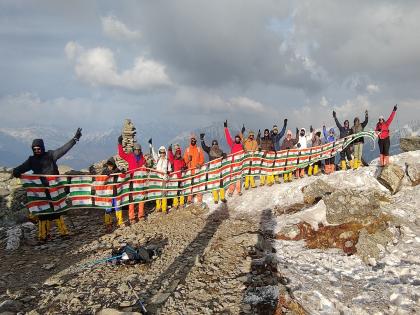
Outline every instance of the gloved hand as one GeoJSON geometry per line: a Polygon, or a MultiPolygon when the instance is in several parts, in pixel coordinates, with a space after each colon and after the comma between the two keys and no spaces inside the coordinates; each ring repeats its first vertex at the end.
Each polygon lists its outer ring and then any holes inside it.
{"type": "Polygon", "coordinates": [[[336,118],[336,113],[337,112],[333,111],[333,117],[336,118]]]}
{"type": "Polygon", "coordinates": [[[224,123],[224,127],[227,128],[228,124],[227,125],[227,120],[225,120],[224,123]]]}
{"type": "Polygon", "coordinates": [[[149,144],[152,145],[152,139],[151,137],[148,141],[149,144]]]}
{"type": "Polygon", "coordinates": [[[288,120],[288,119],[284,119],[284,124],[286,127],[288,120]]]}
{"type": "Polygon", "coordinates": [[[367,118],[368,114],[368,110],[365,111],[365,115],[367,118]]]}
{"type": "Polygon", "coordinates": [[[81,131],[83,130],[80,128],[78,128],[75,134],[74,138],[76,141],[80,141],[79,140],[82,135],[81,131]]]}
{"type": "Polygon", "coordinates": [[[311,134],[314,130],[311,124],[310,129],[311,134]]]}
{"type": "Polygon", "coordinates": [[[299,134],[299,130],[300,129],[296,128],[296,134],[299,134]]]}
{"type": "Polygon", "coordinates": [[[225,159],[227,158],[227,154],[226,153],[222,153],[222,158],[225,159]]]}
{"type": "Polygon", "coordinates": [[[244,123],[241,130],[242,135],[243,133],[244,135],[245,129],[244,123]]]}
{"type": "Polygon", "coordinates": [[[394,112],[397,111],[397,104],[396,104],[393,109],[394,112]]]}
{"type": "Polygon", "coordinates": [[[261,135],[261,130],[259,128],[257,137],[260,137],[261,135]]]}
{"type": "Polygon", "coordinates": [[[301,144],[299,143],[297,143],[297,148],[300,148],[301,146],[301,144]]]}
{"type": "Polygon", "coordinates": [[[205,133],[200,133],[200,140],[203,140],[205,136],[205,133]]]}
{"type": "Polygon", "coordinates": [[[118,138],[118,142],[121,146],[122,144],[123,138],[121,134],[118,138]]]}

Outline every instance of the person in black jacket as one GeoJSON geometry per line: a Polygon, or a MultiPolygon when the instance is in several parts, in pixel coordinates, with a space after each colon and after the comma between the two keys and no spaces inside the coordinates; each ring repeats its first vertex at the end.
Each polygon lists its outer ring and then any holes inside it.
{"type": "MultiPolygon", "coordinates": [[[[61,147],[55,150],[46,151],[44,143],[42,139],[33,139],[32,146],[33,155],[20,165],[13,169],[12,174],[13,177],[19,177],[24,173],[31,170],[34,174],[47,175],[59,175],[58,167],[56,161],[67,153],[79,140],[82,135],[81,128],[78,128],[73,138],[61,147]]],[[[61,236],[66,237],[68,236],[68,231],[61,214],[46,214],[44,215],[39,215],[39,237],[40,241],[46,241],[49,236],[50,221],[54,219],[56,223],[61,236]]],[[[44,185],[47,186],[48,182],[44,181],[44,185]]],[[[42,176],[41,180],[46,180],[42,176]]]]}
{"type": "MultiPolygon", "coordinates": [[[[362,156],[364,141],[364,137],[360,137],[353,141],[354,153],[354,157],[353,168],[356,169],[360,166],[362,165],[362,156]]],[[[360,119],[358,117],[354,118],[354,125],[352,128],[352,134],[356,134],[364,130],[364,129],[368,123],[368,112],[366,109],[365,114],[365,120],[361,123],[360,124],[360,119]]]]}
{"type": "MultiPolygon", "coordinates": [[[[209,157],[209,161],[212,161],[216,159],[221,158],[225,159],[227,156],[220,148],[217,140],[213,140],[212,142],[212,146],[210,147],[206,146],[204,138],[206,134],[202,133],[200,135],[201,145],[204,151],[207,153],[209,157]]],[[[218,190],[213,190],[213,194],[214,204],[218,204],[219,198],[220,196],[220,200],[224,203],[226,202],[225,195],[225,190],[223,186],[221,181],[221,188],[218,190]]]]}
{"type": "MultiPolygon", "coordinates": [[[[344,121],[344,126],[341,125],[336,116],[336,112],[334,110],[333,112],[333,116],[337,126],[340,132],[340,139],[348,136],[352,133],[352,129],[349,126],[349,121],[347,120],[344,121]]],[[[346,170],[347,169],[346,164],[346,157],[348,158],[347,159],[350,163],[351,168],[353,168],[353,162],[351,154],[351,148],[352,147],[348,146],[340,152],[341,170],[346,170]]]]}

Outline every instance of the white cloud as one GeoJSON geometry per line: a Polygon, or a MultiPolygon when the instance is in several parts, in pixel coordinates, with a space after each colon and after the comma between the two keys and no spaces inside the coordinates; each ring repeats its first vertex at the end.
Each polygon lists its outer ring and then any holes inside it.
{"type": "Polygon", "coordinates": [[[165,66],[153,60],[149,60],[142,56],[137,57],[132,68],[124,71],[119,71],[112,51],[108,48],[98,47],[86,50],[81,46],[75,42],[70,42],[66,45],[65,50],[67,57],[75,62],[75,71],[78,78],[94,86],[100,85],[118,87],[133,90],[148,90],[146,89],[172,85],[171,81],[165,71],[165,66]]]}
{"type": "Polygon", "coordinates": [[[371,94],[373,94],[379,92],[380,90],[379,86],[374,84],[370,84],[366,86],[366,91],[371,94]]]}
{"type": "Polygon", "coordinates": [[[109,37],[114,39],[121,40],[132,40],[137,39],[141,37],[141,32],[137,31],[130,30],[125,24],[120,21],[115,17],[111,16],[107,16],[101,18],[103,32],[109,37]]]}
{"type": "Polygon", "coordinates": [[[322,107],[326,107],[330,104],[329,103],[325,96],[322,96],[320,103],[320,104],[322,107]]]}

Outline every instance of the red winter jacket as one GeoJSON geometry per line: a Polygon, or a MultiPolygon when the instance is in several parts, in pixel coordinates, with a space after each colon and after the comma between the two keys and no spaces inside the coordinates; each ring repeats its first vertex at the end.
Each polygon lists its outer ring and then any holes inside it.
{"type": "Polygon", "coordinates": [[[377,123],[375,131],[380,131],[379,138],[381,139],[385,139],[389,137],[389,127],[396,113],[396,111],[392,111],[392,112],[388,119],[384,122],[383,123],[379,122],[377,123]]]}
{"type": "Polygon", "coordinates": [[[226,140],[228,144],[231,149],[231,152],[232,154],[243,151],[243,148],[242,143],[237,144],[237,143],[233,141],[230,134],[229,129],[225,127],[225,134],[226,140]]]}
{"type": "Polygon", "coordinates": [[[134,153],[128,153],[124,152],[123,148],[121,144],[119,144],[118,147],[118,152],[120,157],[125,160],[128,164],[128,169],[130,172],[145,165],[145,160],[142,154],[140,155],[140,159],[137,161],[136,157],[134,153]]]}
{"type": "Polygon", "coordinates": [[[172,166],[173,172],[176,172],[178,178],[182,178],[182,173],[181,171],[186,168],[186,164],[183,158],[182,157],[182,153],[180,159],[176,159],[172,151],[173,150],[168,150],[168,158],[172,166]]]}

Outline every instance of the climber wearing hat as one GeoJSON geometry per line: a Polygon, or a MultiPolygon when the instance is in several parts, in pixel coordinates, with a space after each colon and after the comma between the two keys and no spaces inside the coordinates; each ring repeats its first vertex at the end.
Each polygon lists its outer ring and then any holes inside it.
{"type": "MultiPolygon", "coordinates": [[[[256,140],[255,139],[255,135],[254,131],[250,131],[249,130],[247,139],[243,140],[243,135],[245,131],[245,126],[243,125],[240,135],[243,143],[244,151],[247,152],[253,153],[257,151],[258,149],[258,144],[256,140]]],[[[252,189],[256,187],[255,183],[255,179],[253,175],[247,175],[246,174],[245,179],[244,187],[246,191],[250,185],[252,189]]]]}
{"type": "MultiPolygon", "coordinates": [[[[257,135],[257,142],[261,151],[266,152],[270,152],[274,151],[274,145],[272,137],[271,138],[269,129],[265,129],[263,137],[261,137],[261,134],[260,129],[257,135]]],[[[264,186],[266,181],[268,186],[274,185],[274,177],[273,173],[268,175],[260,175],[260,186],[264,186]]]]}
{"type": "MultiPolygon", "coordinates": [[[[277,125],[274,125],[272,131],[271,129],[270,135],[273,141],[275,151],[279,151],[281,147],[280,141],[281,139],[284,135],[285,134],[287,125],[288,119],[284,119],[284,122],[282,130],[279,132],[277,125]]],[[[274,177],[276,183],[280,183],[280,179],[279,175],[275,175],[274,177]]]]}
{"type": "MultiPolygon", "coordinates": [[[[287,130],[286,134],[286,138],[283,141],[281,148],[281,150],[289,150],[293,148],[295,148],[296,144],[299,142],[298,133],[297,133],[295,138],[292,138],[292,132],[291,130],[287,130]]],[[[284,182],[292,181],[293,175],[292,171],[288,173],[284,173],[284,182]]]]}
{"type": "MultiPolygon", "coordinates": [[[[207,146],[204,139],[205,135],[206,134],[202,133],[200,135],[201,145],[204,151],[208,154],[209,158],[209,161],[212,161],[216,159],[222,158],[226,158],[227,155],[220,148],[217,140],[213,140],[212,142],[212,146],[210,147],[207,146]]],[[[225,189],[223,188],[223,184],[221,180],[220,186],[221,188],[217,190],[213,190],[213,195],[214,203],[217,204],[219,200],[219,196],[221,201],[225,203],[226,202],[225,195],[225,189]]]]}
{"type": "Polygon", "coordinates": [[[375,129],[378,133],[378,141],[380,153],[379,162],[380,162],[380,166],[384,166],[388,164],[389,164],[389,156],[390,140],[389,136],[390,134],[389,127],[392,122],[397,110],[397,105],[395,105],[392,112],[387,120],[385,121],[383,116],[380,116],[377,124],[375,129]]]}
{"type": "MultiPolygon", "coordinates": [[[[347,120],[344,121],[344,126],[341,125],[336,116],[336,112],[334,110],[333,112],[333,116],[337,126],[340,132],[340,139],[349,136],[352,132],[351,128],[349,126],[349,121],[347,120]]],[[[346,157],[350,164],[350,167],[353,168],[353,162],[351,154],[351,146],[348,146],[340,152],[341,167],[342,171],[347,169],[346,164],[346,157]]]]}
{"type": "MultiPolygon", "coordinates": [[[[191,175],[195,175],[197,169],[201,168],[204,164],[204,155],[202,149],[200,149],[197,145],[197,138],[194,133],[190,137],[190,145],[185,151],[184,156],[184,160],[189,170],[191,170],[191,175]]],[[[202,196],[201,192],[196,194],[197,198],[197,202],[201,204],[202,202],[202,196]]],[[[191,193],[188,197],[188,203],[192,203],[193,199],[193,195],[191,193]]]]}
{"type": "MultiPolygon", "coordinates": [[[[168,179],[168,175],[172,170],[171,164],[167,156],[166,148],[163,146],[160,147],[157,155],[151,143],[152,152],[155,163],[155,168],[158,172],[158,176],[162,179],[162,187],[166,190],[166,183],[168,179]]],[[[156,200],[156,210],[157,212],[161,211],[166,214],[167,210],[167,199],[168,198],[164,197],[156,200]]],[[[164,189],[162,194],[166,196],[166,192],[164,189]]]]}
{"type": "Polygon", "coordinates": [[[182,152],[181,148],[179,144],[174,144],[175,154],[173,154],[172,149],[172,144],[168,148],[168,157],[170,161],[173,170],[180,181],[178,183],[178,187],[177,196],[174,197],[172,206],[176,209],[179,207],[183,208],[185,199],[184,194],[182,190],[182,174],[187,168],[186,164],[182,156],[182,152]]]}
{"type": "MultiPolygon", "coordinates": [[[[229,131],[228,126],[227,120],[225,121],[224,122],[224,128],[226,141],[231,150],[232,157],[231,162],[234,162],[235,154],[239,153],[243,151],[243,147],[241,135],[239,133],[235,136],[234,140],[232,139],[229,131]]],[[[229,187],[229,195],[231,198],[236,188],[236,190],[240,196],[241,194],[241,181],[237,181],[236,183],[231,183],[229,187]]]]}
{"type": "MultiPolygon", "coordinates": [[[[323,132],[324,138],[325,143],[331,143],[336,141],[335,132],[334,128],[330,128],[328,132],[324,124],[323,128],[323,132]]],[[[326,175],[334,172],[335,170],[335,155],[334,157],[328,158],[325,161],[324,170],[326,175]]]]}
{"type": "MultiPolygon", "coordinates": [[[[140,168],[145,166],[145,161],[140,144],[136,143],[134,145],[132,153],[126,153],[123,148],[122,143],[123,138],[122,135],[118,137],[118,152],[120,157],[125,160],[128,164],[128,172],[132,175],[136,169],[140,168]]],[[[136,222],[135,209],[135,204],[131,203],[129,205],[129,219],[131,224],[134,224],[136,222]]],[[[144,220],[144,202],[138,202],[138,220],[144,220]]]]}
{"type": "MultiPolygon", "coordinates": [[[[70,150],[82,136],[81,128],[78,128],[73,138],[61,147],[55,150],[46,151],[44,144],[43,139],[33,139],[32,146],[33,155],[28,158],[24,163],[13,169],[12,174],[15,177],[19,177],[24,173],[31,170],[34,174],[51,175],[59,175],[58,167],[56,162],[70,150]]],[[[46,214],[44,215],[39,215],[39,232],[38,236],[40,241],[46,241],[49,234],[50,225],[49,221],[55,220],[60,234],[63,238],[68,236],[68,231],[62,215],[58,214],[46,214]]],[[[41,180],[45,181],[44,186],[49,186],[44,177],[41,177],[41,180]]]]}

